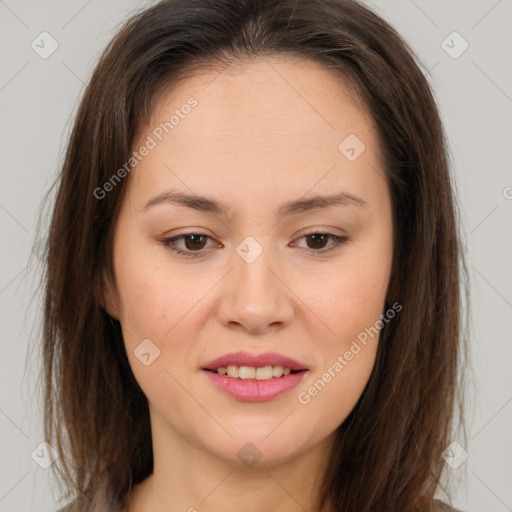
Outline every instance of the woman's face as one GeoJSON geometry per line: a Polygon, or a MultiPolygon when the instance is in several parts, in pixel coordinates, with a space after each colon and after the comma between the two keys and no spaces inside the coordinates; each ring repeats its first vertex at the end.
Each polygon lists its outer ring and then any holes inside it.
{"type": "Polygon", "coordinates": [[[287,58],[239,62],[221,72],[210,70],[186,78],[160,99],[149,123],[139,129],[127,189],[116,226],[114,241],[115,284],[107,311],[121,322],[127,353],[135,377],[149,401],[153,439],[173,439],[232,463],[246,463],[252,455],[260,465],[284,462],[325,442],[354,408],[372,372],[378,341],[375,329],[384,311],[392,261],[393,235],[391,202],[378,154],[376,133],[370,117],[355,106],[355,99],[338,76],[318,64],[287,58]],[[241,365],[244,379],[221,375],[204,369],[212,360],[240,351],[255,355],[271,352],[275,355],[252,362],[230,356],[222,365],[234,376],[241,365]],[[250,367],[280,366],[277,354],[297,361],[304,371],[264,380],[280,368],[254,370],[250,367]],[[179,202],[171,194],[193,197],[179,202]],[[188,256],[172,252],[173,248],[186,252],[188,256]]]}

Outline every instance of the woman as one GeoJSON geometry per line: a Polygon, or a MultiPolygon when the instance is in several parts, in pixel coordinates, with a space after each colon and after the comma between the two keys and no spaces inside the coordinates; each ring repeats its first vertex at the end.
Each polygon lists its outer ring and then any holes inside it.
{"type": "Polygon", "coordinates": [[[141,511],[198,510],[426,511],[453,510],[435,498],[444,487],[444,451],[456,437],[453,410],[463,402],[456,388],[463,350],[459,270],[460,244],[444,134],[433,95],[411,49],[383,19],[353,0],[165,0],[129,19],[104,52],[85,92],[68,145],[52,217],[47,258],[44,345],[46,438],[60,453],[59,477],[73,502],[62,511],[109,510],[141,511]]]}

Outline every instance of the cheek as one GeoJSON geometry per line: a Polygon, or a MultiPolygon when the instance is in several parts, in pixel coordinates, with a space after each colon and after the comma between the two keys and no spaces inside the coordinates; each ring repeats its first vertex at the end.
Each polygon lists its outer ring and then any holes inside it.
{"type": "Polygon", "coordinates": [[[352,411],[358,402],[370,377],[374,365],[377,343],[377,338],[374,343],[365,347],[360,344],[357,348],[354,344],[347,350],[340,350],[329,361],[323,372],[319,372],[298,391],[297,398],[298,406],[304,418],[311,417],[323,418],[321,424],[317,424],[316,428],[320,429],[325,434],[332,432],[342,424],[352,411]],[[347,357],[348,353],[352,354],[349,361],[347,357]]]}
{"type": "Polygon", "coordinates": [[[189,366],[190,354],[194,349],[195,341],[199,337],[200,325],[194,326],[194,306],[205,293],[201,286],[195,287],[196,293],[188,293],[190,277],[174,275],[171,279],[159,265],[133,266],[127,260],[120,268],[120,294],[122,298],[121,322],[126,349],[132,370],[137,381],[150,401],[161,404],[171,401],[176,408],[188,402],[177,382],[186,382],[189,372],[193,369],[189,366]],[[143,355],[149,353],[145,360],[143,355]]]}
{"type": "Polygon", "coordinates": [[[205,292],[204,287],[194,281],[194,277],[185,273],[173,271],[165,260],[165,256],[153,248],[144,249],[140,243],[140,248],[131,247],[129,251],[123,252],[129,256],[116,260],[116,271],[120,301],[120,321],[127,331],[145,337],[161,339],[171,334],[176,325],[185,318],[185,324],[189,317],[185,317],[205,292]]]}
{"type": "Polygon", "coordinates": [[[392,262],[392,236],[390,224],[375,222],[370,230],[358,237],[343,250],[339,259],[333,264],[326,266],[327,271],[314,272],[304,287],[304,291],[310,298],[315,311],[336,334],[331,333],[330,337],[341,341],[356,335],[364,328],[374,324],[384,309],[392,262]]]}
{"type": "Polygon", "coordinates": [[[187,399],[177,382],[186,382],[190,374],[197,372],[197,356],[205,319],[208,314],[208,292],[212,285],[212,277],[201,277],[197,271],[179,271],[164,261],[156,261],[166,257],[159,254],[152,259],[151,251],[147,250],[144,258],[138,258],[132,253],[129,258],[120,261],[117,269],[121,304],[120,320],[126,349],[132,369],[136,379],[148,398],[156,403],[170,399],[178,408],[182,402],[187,403],[187,399]],[[149,352],[150,365],[146,366],[138,356],[149,352]]]}
{"type": "Polygon", "coordinates": [[[310,291],[304,295],[308,298],[304,301],[323,322],[329,329],[329,334],[326,339],[337,348],[342,347],[366,328],[374,325],[383,312],[388,282],[388,274],[387,265],[361,257],[353,262],[347,262],[338,269],[323,276],[317,274],[314,279],[315,286],[307,285],[310,291]]]}
{"type": "Polygon", "coordinates": [[[367,280],[355,272],[337,279],[337,284],[327,288],[314,309],[317,314],[332,331],[328,337],[311,334],[319,365],[311,375],[297,391],[297,400],[303,414],[322,417],[322,432],[331,432],[345,420],[357,403],[370,377],[375,361],[380,336],[379,321],[383,312],[384,294],[374,289],[372,279],[367,280]]]}
{"type": "Polygon", "coordinates": [[[323,315],[334,334],[328,338],[328,343],[322,343],[319,339],[315,345],[322,351],[323,364],[321,370],[324,381],[333,383],[332,388],[342,388],[345,399],[350,391],[356,393],[361,392],[371,372],[374,363],[379,337],[378,321],[383,311],[385,296],[374,285],[374,281],[354,272],[339,280],[337,286],[333,287],[324,299],[326,303],[323,315]]]}
{"type": "Polygon", "coordinates": [[[121,324],[129,331],[133,331],[146,337],[159,336],[165,331],[165,326],[168,330],[172,321],[171,313],[179,309],[180,296],[174,287],[167,287],[165,281],[157,279],[158,275],[156,271],[141,272],[140,268],[137,272],[131,272],[129,268],[121,269],[120,287],[121,307],[121,324]]]}
{"type": "Polygon", "coordinates": [[[334,429],[342,423],[357,403],[370,377],[375,361],[382,324],[381,315],[385,313],[385,299],[389,276],[390,256],[382,253],[379,257],[369,256],[368,251],[348,260],[333,273],[321,279],[317,276],[315,293],[309,296],[314,311],[329,328],[329,336],[320,336],[311,334],[320,365],[298,392],[297,399],[306,412],[322,414],[326,424],[321,428],[334,429]],[[324,414],[329,410],[331,414],[324,414]]]}

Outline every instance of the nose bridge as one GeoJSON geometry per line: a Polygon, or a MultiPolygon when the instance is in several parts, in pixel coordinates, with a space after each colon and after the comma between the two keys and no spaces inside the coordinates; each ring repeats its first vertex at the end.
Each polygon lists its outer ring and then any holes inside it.
{"type": "Polygon", "coordinates": [[[251,331],[264,330],[273,324],[289,322],[293,314],[293,309],[287,289],[283,283],[284,277],[278,278],[281,266],[278,257],[272,249],[265,246],[253,237],[248,237],[236,247],[233,257],[233,270],[230,274],[228,287],[224,291],[220,310],[221,320],[226,323],[235,322],[243,325],[246,329],[251,331]]]}
{"type": "Polygon", "coordinates": [[[243,257],[237,256],[235,259],[235,275],[237,279],[237,289],[251,294],[263,292],[268,300],[269,296],[275,297],[275,283],[271,282],[276,280],[274,273],[270,269],[276,266],[275,258],[272,257],[270,250],[267,250],[256,258],[254,261],[246,261],[243,257]]]}
{"type": "Polygon", "coordinates": [[[264,249],[262,237],[259,241],[252,237],[248,237],[236,247],[234,276],[236,280],[236,289],[238,293],[239,299],[245,298],[257,305],[261,301],[270,308],[272,302],[276,301],[278,292],[275,274],[269,269],[277,266],[275,252],[267,245],[264,249]]]}

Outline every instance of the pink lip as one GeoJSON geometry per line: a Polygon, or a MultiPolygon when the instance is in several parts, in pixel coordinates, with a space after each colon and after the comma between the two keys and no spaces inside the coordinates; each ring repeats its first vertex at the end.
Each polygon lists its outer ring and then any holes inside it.
{"type": "Polygon", "coordinates": [[[207,375],[213,385],[233,397],[240,400],[252,402],[270,400],[282,394],[298,385],[305,375],[309,373],[308,371],[300,371],[297,373],[290,373],[289,375],[262,381],[249,379],[247,380],[233,378],[219,374],[213,371],[203,370],[203,373],[207,375]]]}
{"type": "MultiPolygon", "coordinates": [[[[308,370],[305,365],[295,360],[275,352],[267,352],[260,354],[253,354],[248,352],[240,351],[237,352],[226,354],[207,363],[203,368],[204,369],[216,371],[219,367],[231,365],[256,367],[271,366],[281,366],[290,368],[292,370],[308,370]]],[[[280,379],[271,379],[276,381],[280,379]]]]}

